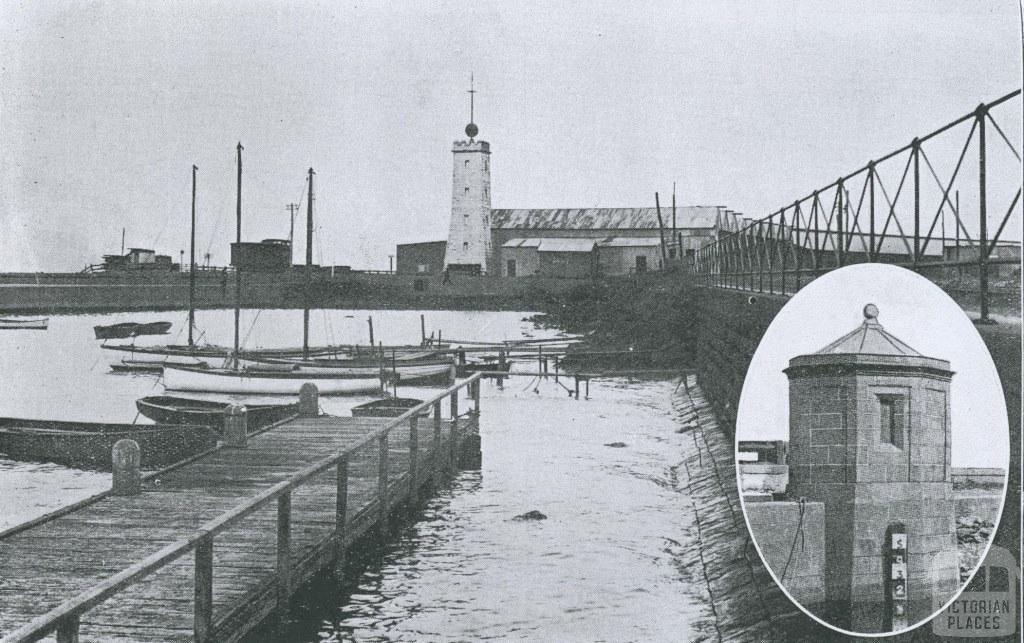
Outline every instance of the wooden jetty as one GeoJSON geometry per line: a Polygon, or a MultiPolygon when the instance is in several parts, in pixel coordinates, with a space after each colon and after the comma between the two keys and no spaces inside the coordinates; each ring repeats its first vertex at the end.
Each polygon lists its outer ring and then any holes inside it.
{"type": "Polygon", "coordinates": [[[88,641],[148,642],[189,641],[237,641],[254,628],[286,622],[290,596],[317,572],[342,566],[347,549],[359,539],[387,526],[388,516],[401,505],[414,504],[456,469],[462,448],[477,446],[481,375],[473,375],[394,419],[318,416],[317,392],[311,384],[303,392],[298,415],[255,433],[246,434],[244,412],[235,406],[225,415],[226,442],[187,461],[141,477],[133,443],[115,445],[114,459],[130,466],[115,468],[112,490],[0,534],[0,634],[2,643],[36,641],[55,635],[57,643],[88,641]],[[468,394],[473,407],[460,415],[459,393],[468,394]]]}

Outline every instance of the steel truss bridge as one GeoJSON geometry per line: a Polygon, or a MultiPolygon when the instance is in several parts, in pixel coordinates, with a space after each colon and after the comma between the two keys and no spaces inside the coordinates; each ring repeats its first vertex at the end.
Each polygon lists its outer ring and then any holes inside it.
{"type": "MultiPolygon", "coordinates": [[[[761,219],[738,224],[734,230],[720,231],[718,239],[695,253],[693,269],[702,284],[765,293],[792,294],[826,271],[856,263],[875,262],[904,266],[938,281],[954,272],[961,280],[966,275],[983,321],[989,321],[990,273],[1000,265],[1012,273],[1020,261],[1020,240],[1004,241],[1006,232],[1021,229],[1021,154],[1010,137],[1018,132],[1022,104],[1020,88],[990,102],[841,177],[761,219]]],[[[1019,270],[1014,276],[1019,286],[1019,270]]]]}

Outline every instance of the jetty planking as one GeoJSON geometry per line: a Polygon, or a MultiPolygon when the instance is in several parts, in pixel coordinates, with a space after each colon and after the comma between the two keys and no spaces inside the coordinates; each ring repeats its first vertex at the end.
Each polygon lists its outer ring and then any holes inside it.
{"type": "Polygon", "coordinates": [[[236,641],[261,623],[279,622],[286,617],[290,596],[312,576],[343,563],[346,549],[371,530],[382,528],[397,506],[418,501],[427,487],[455,471],[462,446],[478,431],[480,375],[473,375],[394,419],[315,416],[316,394],[304,396],[301,414],[247,437],[243,446],[224,444],[178,466],[145,477],[139,495],[106,494],[0,535],[0,642],[43,640],[74,641],[236,641]],[[473,401],[472,410],[459,415],[459,394],[465,390],[473,401]],[[450,414],[441,417],[445,400],[450,414]]]}

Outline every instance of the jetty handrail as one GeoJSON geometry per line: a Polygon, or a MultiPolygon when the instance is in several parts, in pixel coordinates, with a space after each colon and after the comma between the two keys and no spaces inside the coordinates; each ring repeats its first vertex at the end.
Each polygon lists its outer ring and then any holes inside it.
{"type": "MultiPolygon", "coordinates": [[[[190,534],[162,548],[138,562],[71,598],[0,639],[0,643],[25,643],[38,640],[54,631],[58,632],[58,643],[65,641],[76,641],[80,616],[97,605],[181,557],[275,500],[280,500],[293,489],[300,486],[311,478],[342,462],[352,453],[376,441],[382,440],[396,427],[409,423],[410,419],[463,389],[478,385],[483,373],[476,373],[460,381],[366,435],[362,440],[316,462],[242,503],[203,524],[190,534]],[[74,635],[61,635],[64,627],[72,628],[74,635]]],[[[453,404],[453,420],[459,419],[457,404],[453,404]]]]}

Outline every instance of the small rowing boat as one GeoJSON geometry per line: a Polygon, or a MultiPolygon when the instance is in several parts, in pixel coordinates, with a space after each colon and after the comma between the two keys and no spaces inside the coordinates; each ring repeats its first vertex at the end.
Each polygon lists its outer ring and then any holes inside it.
{"type": "MultiPolygon", "coordinates": [[[[385,418],[398,417],[423,403],[423,400],[408,398],[386,398],[384,399],[376,400],[353,407],[351,411],[353,417],[372,417],[385,418]]],[[[429,414],[429,408],[424,408],[417,416],[425,416],[429,414]]]]}
{"type": "Polygon", "coordinates": [[[145,335],[157,335],[168,334],[173,323],[166,321],[147,323],[127,322],[109,325],[100,325],[94,326],[95,337],[100,340],[128,338],[145,335]]]}
{"type": "Polygon", "coordinates": [[[0,318],[0,330],[47,330],[48,326],[48,318],[23,319],[13,318],[0,318]]]}
{"type": "MultiPolygon", "coordinates": [[[[178,424],[188,424],[209,426],[219,430],[223,427],[225,411],[232,403],[172,396],[147,396],[136,401],[137,410],[143,415],[159,423],[178,424]]],[[[247,415],[247,426],[250,431],[265,427],[298,413],[298,403],[287,404],[245,404],[247,415]]]]}
{"type": "Polygon", "coordinates": [[[160,468],[187,458],[216,444],[217,433],[206,426],[180,425],[143,425],[0,418],[0,452],[10,459],[52,462],[76,468],[110,470],[112,446],[119,440],[127,438],[136,441],[140,447],[142,467],[148,469],[160,468]]]}

